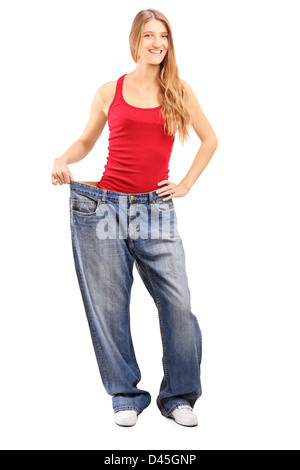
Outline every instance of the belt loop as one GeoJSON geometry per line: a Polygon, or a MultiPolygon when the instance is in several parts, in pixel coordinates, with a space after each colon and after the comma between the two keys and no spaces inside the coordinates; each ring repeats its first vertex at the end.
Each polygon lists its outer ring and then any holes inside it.
{"type": "Polygon", "coordinates": [[[154,191],[148,193],[148,197],[149,203],[151,203],[153,198],[154,191]]]}
{"type": "Polygon", "coordinates": [[[102,189],[102,201],[105,202],[106,201],[107,191],[106,189],[102,189]]]}

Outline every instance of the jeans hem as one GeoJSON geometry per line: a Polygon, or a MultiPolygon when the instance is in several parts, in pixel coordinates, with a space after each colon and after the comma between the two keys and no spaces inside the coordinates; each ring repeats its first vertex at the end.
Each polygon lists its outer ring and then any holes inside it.
{"type": "Polygon", "coordinates": [[[169,417],[172,412],[179,406],[188,406],[192,409],[194,408],[185,402],[178,402],[177,404],[172,406],[169,411],[167,411],[164,409],[161,410],[161,414],[165,417],[169,417]]]}
{"type": "Polygon", "coordinates": [[[115,413],[117,413],[119,411],[130,410],[134,410],[139,414],[143,411],[141,410],[137,407],[133,406],[118,406],[113,408],[115,413]]]}

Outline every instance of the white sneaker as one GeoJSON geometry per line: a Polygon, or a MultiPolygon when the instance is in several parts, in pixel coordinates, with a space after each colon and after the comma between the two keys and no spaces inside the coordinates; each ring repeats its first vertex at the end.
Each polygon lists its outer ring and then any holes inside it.
{"type": "Polygon", "coordinates": [[[129,410],[122,410],[116,413],[115,414],[115,423],[119,425],[120,426],[132,426],[136,424],[137,420],[137,416],[138,416],[136,411],[128,409],[129,410]]]}
{"type": "Polygon", "coordinates": [[[197,417],[193,412],[192,408],[188,406],[179,406],[171,413],[170,417],[174,419],[176,423],[185,426],[196,426],[198,425],[198,421],[197,417]]]}

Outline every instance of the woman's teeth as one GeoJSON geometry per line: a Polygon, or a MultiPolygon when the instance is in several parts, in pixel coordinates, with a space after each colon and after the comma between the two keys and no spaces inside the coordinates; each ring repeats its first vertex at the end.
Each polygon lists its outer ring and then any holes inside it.
{"type": "Polygon", "coordinates": [[[157,51],[155,50],[149,50],[150,53],[159,54],[163,53],[162,52],[162,50],[157,51]]]}

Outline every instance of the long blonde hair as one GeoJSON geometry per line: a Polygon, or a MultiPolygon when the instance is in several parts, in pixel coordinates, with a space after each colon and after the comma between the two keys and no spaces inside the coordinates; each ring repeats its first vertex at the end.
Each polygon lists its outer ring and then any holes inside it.
{"type": "Polygon", "coordinates": [[[166,55],[160,66],[160,71],[158,80],[162,99],[161,110],[164,120],[164,130],[167,135],[174,135],[178,131],[180,141],[182,145],[190,139],[189,130],[192,126],[190,114],[187,107],[187,95],[184,87],[180,80],[179,76],[178,67],[176,61],[172,32],[170,24],[164,14],[157,10],[153,9],[142,9],[135,17],[133,21],[129,37],[130,51],[133,59],[137,64],[138,58],[138,52],[142,39],[143,26],[153,18],[163,22],[168,32],[168,50],[166,55]]]}

